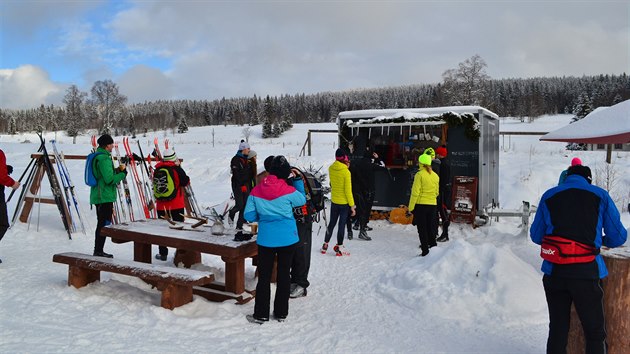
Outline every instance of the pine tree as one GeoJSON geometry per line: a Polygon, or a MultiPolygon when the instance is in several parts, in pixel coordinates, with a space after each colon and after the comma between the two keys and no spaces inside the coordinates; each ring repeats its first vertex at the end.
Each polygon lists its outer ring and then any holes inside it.
{"type": "Polygon", "coordinates": [[[592,102],[588,95],[586,93],[582,93],[578,98],[576,105],[574,106],[573,113],[576,116],[572,120],[572,122],[579,120],[583,118],[591,112],[593,111],[593,107],[592,102]]]}

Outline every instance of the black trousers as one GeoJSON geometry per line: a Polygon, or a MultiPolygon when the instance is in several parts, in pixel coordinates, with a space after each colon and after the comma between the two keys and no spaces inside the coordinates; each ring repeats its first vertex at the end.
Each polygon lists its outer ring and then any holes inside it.
{"type": "Polygon", "coordinates": [[[229,211],[229,218],[234,219],[236,213],[238,212],[239,216],[237,220],[236,228],[241,230],[245,221],[244,218],[244,211],[249,194],[248,192],[243,192],[239,189],[233,189],[233,193],[235,201],[235,205],[229,211]]]}
{"type": "Polygon", "coordinates": [[[434,232],[437,222],[436,217],[436,206],[434,205],[416,204],[413,211],[414,216],[420,241],[420,246],[423,251],[427,251],[431,246],[436,244],[436,235],[434,232]]]}
{"type": "Polygon", "coordinates": [[[332,233],[338,221],[337,244],[342,245],[344,240],[345,228],[348,220],[348,216],[350,213],[350,207],[346,204],[342,205],[333,203],[331,203],[329,224],[328,224],[325,237],[325,242],[328,243],[332,237],[332,233]]]}
{"type": "MultiPolygon", "coordinates": [[[[174,222],[175,221],[183,222],[185,221],[184,214],[185,210],[186,209],[183,208],[179,209],[169,210],[170,216],[174,222]]],[[[168,254],[168,248],[164,246],[159,246],[159,254],[165,256],[169,255],[168,254]]],[[[166,215],[166,211],[158,209],[157,214],[158,214],[158,218],[161,218],[166,215]]]]}
{"type": "Polygon", "coordinates": [[[4,190],[4,186],[0,186],[2,189],[0,197],[1,197],[0,204],[0,240],[2,240],[10,225],[9,223],[7,205],[5,199],[4,190]]]}
{"type": "Polygon", "coordinates": [[[112,224],[113,207],[113,203],[109,203],[95,204],[95,207],[97,215],[97,224],[95,232],[95,243],[94,252],[103,252],[105,243],[106,237],[100,235],[101,228],[108,225],[112,224]]]}
{"type": "Polygon", "coordinates": [[[254,311],[254,316],[258,318],[269,318],[270,310],[270,284],[274,261],[277,256],[277,284],[274,302],[274,314],[279,317],[284,317],[288,316],[290,288],[290,270],[293,259],[296,244],[284,247],[275,247],[271,248],[258,245],[258,282],[256,288],[256,293],[254,311]]]}
{"type": "MultiPolygon", "coordinates": [[[[442,221],[442,232],[441,236],[448,236],[448,230],[450,223],[448,212],[444,196],[440,195],[437,200],[437,208],[438,216],[442,221]]],[[[435,235],[438,235],[438,224],[436,221],[435,230],[435,235]]]]}
{"type": "Polygon", "coordinates": [[[582,325],[586,342],[586,354],[603,354],[607,352],[605,324],[603,305],[603,291],[601,279],[578,279],[562,278],[545,275],[543,281],[548,307],[550,320],[549,327],[549,335],[547,343],[547,354],[566,354],[570,321],[571,304],[574,304],[582,325]]]}
{"type": "Polygon", "coordinates": [[[312,222],[304,222],[304,223],[297,221],[297,228],[300,240],[298,244],[296,245],[291,268],[291,283],[295,283],[304,288],[307,288],[310,284],[308,280],[308,275],[310,268],[312,241],[312,222]]]}

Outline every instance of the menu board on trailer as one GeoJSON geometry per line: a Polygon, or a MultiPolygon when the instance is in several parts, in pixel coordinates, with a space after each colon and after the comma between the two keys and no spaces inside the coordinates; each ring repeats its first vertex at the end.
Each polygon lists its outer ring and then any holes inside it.
{"type": "Polygon", "coordinates": [[[478,181],[477,177],[467,176],[455,176],[453,180],[452,199],[452,208],[450,218],[451,222],[464,223],[474,223],[476,212],[476,205],[478,181]]]}

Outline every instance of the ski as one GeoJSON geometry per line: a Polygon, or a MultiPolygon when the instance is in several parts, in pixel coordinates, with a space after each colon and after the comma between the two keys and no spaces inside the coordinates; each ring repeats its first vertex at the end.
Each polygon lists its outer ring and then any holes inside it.
{"type": "Polygon", "coordinates": [[[42,144],[43,150],[42,149],[43,157],[44,167],[48,176],[49,182],[53,193],[54,199],[60,213],[64,227],[65,227],[68,234],[69,239],[72,239],[70,221],[68,220],[69,214],[65,208],[65,204],[63,200],[63,197],[58,180],[56,176],[45,145],[45,141],[41,133],[37,133],[38,137],[39,137],[42,144]]]}
{"type": "Polygon", "coordinates": [[[125,149],[126,154],[130,162],[129,163],[135,184],[137,194],[140,200],[140,205],[144,214],[146,219],[150,219],[150,215],[147,203],[144,194],[143,190],[143,186],[140,180],[139,172],[138,172],[135,159],[132,152],[129,144],[128,137],[123,137],[123,145],[125,149]]]}
{"type": "MultiPolygon", "coordinates": [[[[122,181],[124,192],[125,199],[129,213],[129,216],[131,221],[135,221],[135,217],[133,212],[133,208],[130,189],[129,186],[127,179],[127,175],[122,181]]],[[[118,144],[119,143],[115,143],[114,148],[115,146],[116,158],[118,159],[119,163],[123,161],[122,160],[119,149],[118,144]]]]}
{"type": "Polygon", "coordinates": [[[142,164],[146,173],[147,179],[145,180],[143,179],[145,190],[145,199],[147,200],[149,210],[151,211],[153,218],[157,218],[156,204],[155,203],[153,192],[152,178],[152,174],[150,171],[146,161],[143,154],[141,146],[139,139],[137,142],[140,154],[142,158],[142,164]],[[148,195],[148,198],[146,198],[146,195],[148,195]]]}
{"type": "Polygon", "coordinates": [[[65,181],[63,186],[69,190],[75,210],[81,226],[82,232],[84,235],[86,234],[85,225],[83,221],[83,217],[81,212],[79,202],[76,193],[74,189],[75,187],[72,181],[66,164],[64,155],[58,151],[55,140],[51,140],[52,145],[54,154],[57,161],[58,167],[61,166],[62,173],[62,177],[65,181]]]}

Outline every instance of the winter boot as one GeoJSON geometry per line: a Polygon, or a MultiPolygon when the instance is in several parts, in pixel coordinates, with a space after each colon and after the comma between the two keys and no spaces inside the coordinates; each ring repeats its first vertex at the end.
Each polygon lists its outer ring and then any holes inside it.
{"type": "Polygon", "coordinates": [[[444,242],[449,241],[449,239],[448,235],[444,234],[443,234],[438,238],[435,240],[438,242],[444,242]]]}
{"type": "Polygon", "coordinates": [[[321,252],[322,254],[326,254],[328,247],[328,243],[326,242],[324,242],[322,248],[321,247],[321,252]]]}
{"type": "Polygon", "coordinates": [[[364,229],[362,230],[361,230],[358,237],[363,240],[369,241],[372,240],[371,237],[368,236],[366,230],[364,229]]]}
{"type": "Polygon", "coordinates": [[[113,255],[111,254],[106,253],[103,251],[94,251],[93,255],[98,257],[113,258],[113,255]]]}
{"type": "Polygon", "coordinates": [[[296,298],[303,297],[307,295],[307,289],[299,285],[295,284],[295,286],[290,293],[290,298],[296,298]]]}
{"type": "Polygon", "coordinates": [[[249,322],[261,325],[266,322],[269,321],[269,318],[260,318],[256,317],[253,315],[246,315],[246,318],[249,322]]]}
{"type": "Polygon", "coordinates": [[[353,233],[351,229],[348,229],[348,233],[347,236],[348,240],[352,240],[353,238],[353,233]]]}
{"type": "Polygon", "coordinates": [[[349,256],[350,254],[345,248],[343,245],[335,245],[333,249],[335,252],[337,257],[338,256],[349,256]]]}

